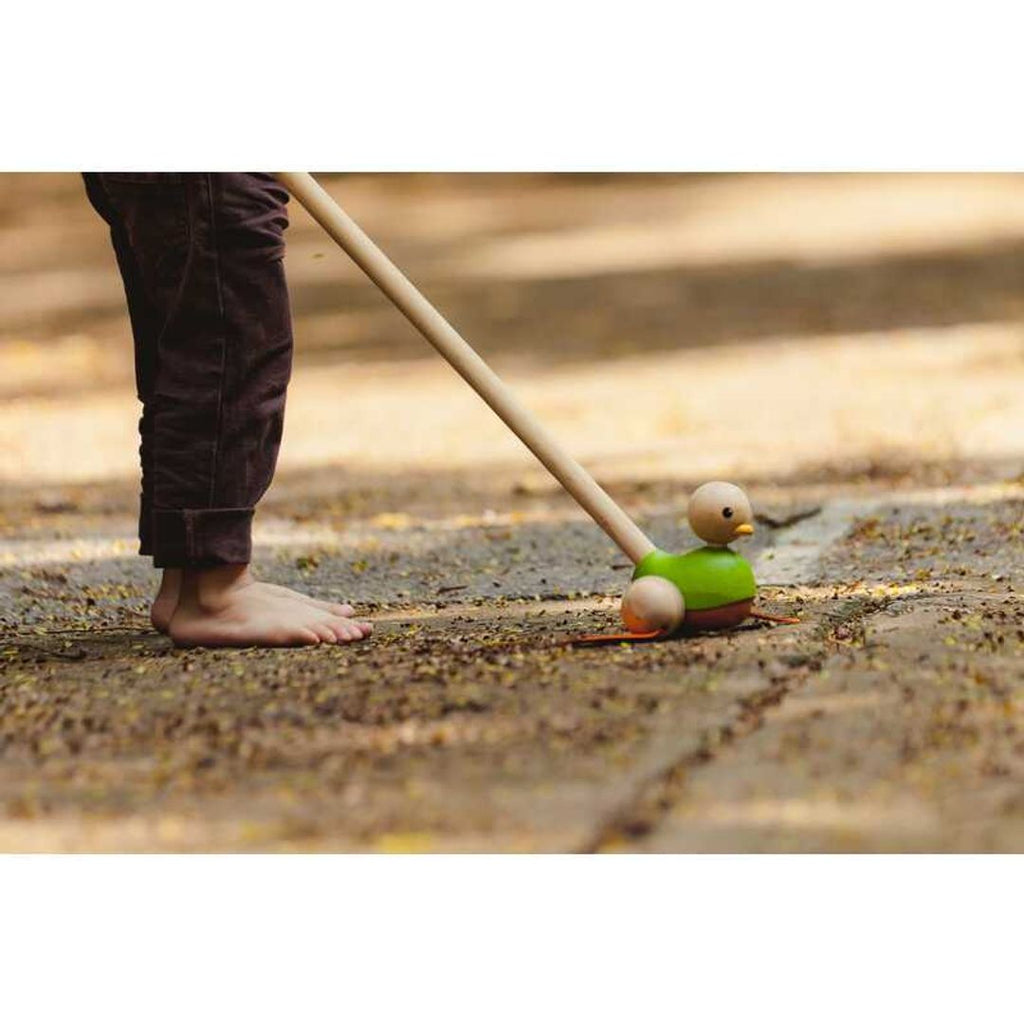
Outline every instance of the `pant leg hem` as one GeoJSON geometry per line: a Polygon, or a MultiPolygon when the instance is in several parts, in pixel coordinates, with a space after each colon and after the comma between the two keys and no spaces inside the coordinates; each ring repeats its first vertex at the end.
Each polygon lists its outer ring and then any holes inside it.
{"type": "Polygon", "coordinates": [[[210,568],[227,564],[249,564],[252,552],[251,531],[255,507],[215,509],[154,509],[152,515],[153,537],[152,550],[155,568],[210,568]]]}

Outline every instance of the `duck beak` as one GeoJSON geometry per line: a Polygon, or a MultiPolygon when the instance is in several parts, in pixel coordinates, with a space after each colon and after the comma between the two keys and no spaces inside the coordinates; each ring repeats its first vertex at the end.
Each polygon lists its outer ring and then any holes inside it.
{"type": "Polygon", "coordinates": [[[736,527],[735,532],[735,536],[747,536],[751,535],[755,532],[752,524],[742,524],[736,527]]]}

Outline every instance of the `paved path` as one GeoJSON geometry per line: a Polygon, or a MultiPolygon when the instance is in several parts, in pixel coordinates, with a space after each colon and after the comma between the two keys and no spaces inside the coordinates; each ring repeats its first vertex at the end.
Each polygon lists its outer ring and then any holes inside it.
{"type": "Polygon", "coordinates": [[[154,849],[695,850],[1018,849],[1024,841],[1023,639],[1020,486],[959,491],[959,504],[873,501],[870,515],[828,507],[786,529],[763,528],[758,565],[801,566],[799,578],[763,590],[763,606],[800,615],[803,623],[629,648],[573,650],[566,638],[613,622],[615,591],[625,577],[603,539],[585,523],[561,522],[539,536],[533,524],[371,530],[332,553],[284,546],[264,561],[276,579],[305,581],[317,593],[350,593],[358,579],[389,580],[388,566],[404,565],[406,594],[363,588],[381,626],[372,647],[273,652],[180,652],[139,628],[144,583],[131,559],[29,564],[0,576],[4,615],[18,626],[3,648],[0,672],[0,846],[7,849],[154,849]],[[103,630],[91,624],[92,600],[119,608],[103,630]],[[549,566],[546,551],[558,548],[566,565],[549,566]]]}

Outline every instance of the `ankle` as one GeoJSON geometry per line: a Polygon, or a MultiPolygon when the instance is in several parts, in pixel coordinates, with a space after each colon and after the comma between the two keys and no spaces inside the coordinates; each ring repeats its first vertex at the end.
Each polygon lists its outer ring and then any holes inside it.
{"type": "Polygon", "coordinates": [[[173,595],[176,596],[180,592],[183,574],[183,570],[179,568],[163,568],[157,597],[173,595]]]}
{"type": "Polygon", "coordinates": [[[247,564],[235,564],[203,569],[185,569],[182,574],[180,602],[210,612],[216,611],[222,607],[231,593],[254,582],[252,578],[247,564]]]}

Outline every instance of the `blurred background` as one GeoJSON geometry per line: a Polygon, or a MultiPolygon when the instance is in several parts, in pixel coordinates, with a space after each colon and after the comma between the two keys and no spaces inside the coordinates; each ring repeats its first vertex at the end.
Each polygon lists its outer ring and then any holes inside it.
{"type": "MultiPolygon", "coordinates": [[[[767,494],[780,487],[843,489],[1014,479],[1024,450],[1024,175],[551,175],[323,175],[326,186],[602,482],[625,496],[670,499],[695,480],[725,475],[767,494]]],[[[287,261],[295,319],[296,361],[279,475],[266,506],[279,517],[439,514],[561,498],[519,444],[294,203],[287,261]]],[[[137,477],[132,351],[123,294],[104,225],[88,204],[77,175],[5,174],[0,179],[0,486],[6,525],[25,526],[25,516],[73,511],[115,521],[130,535],[137,477]]]]}

